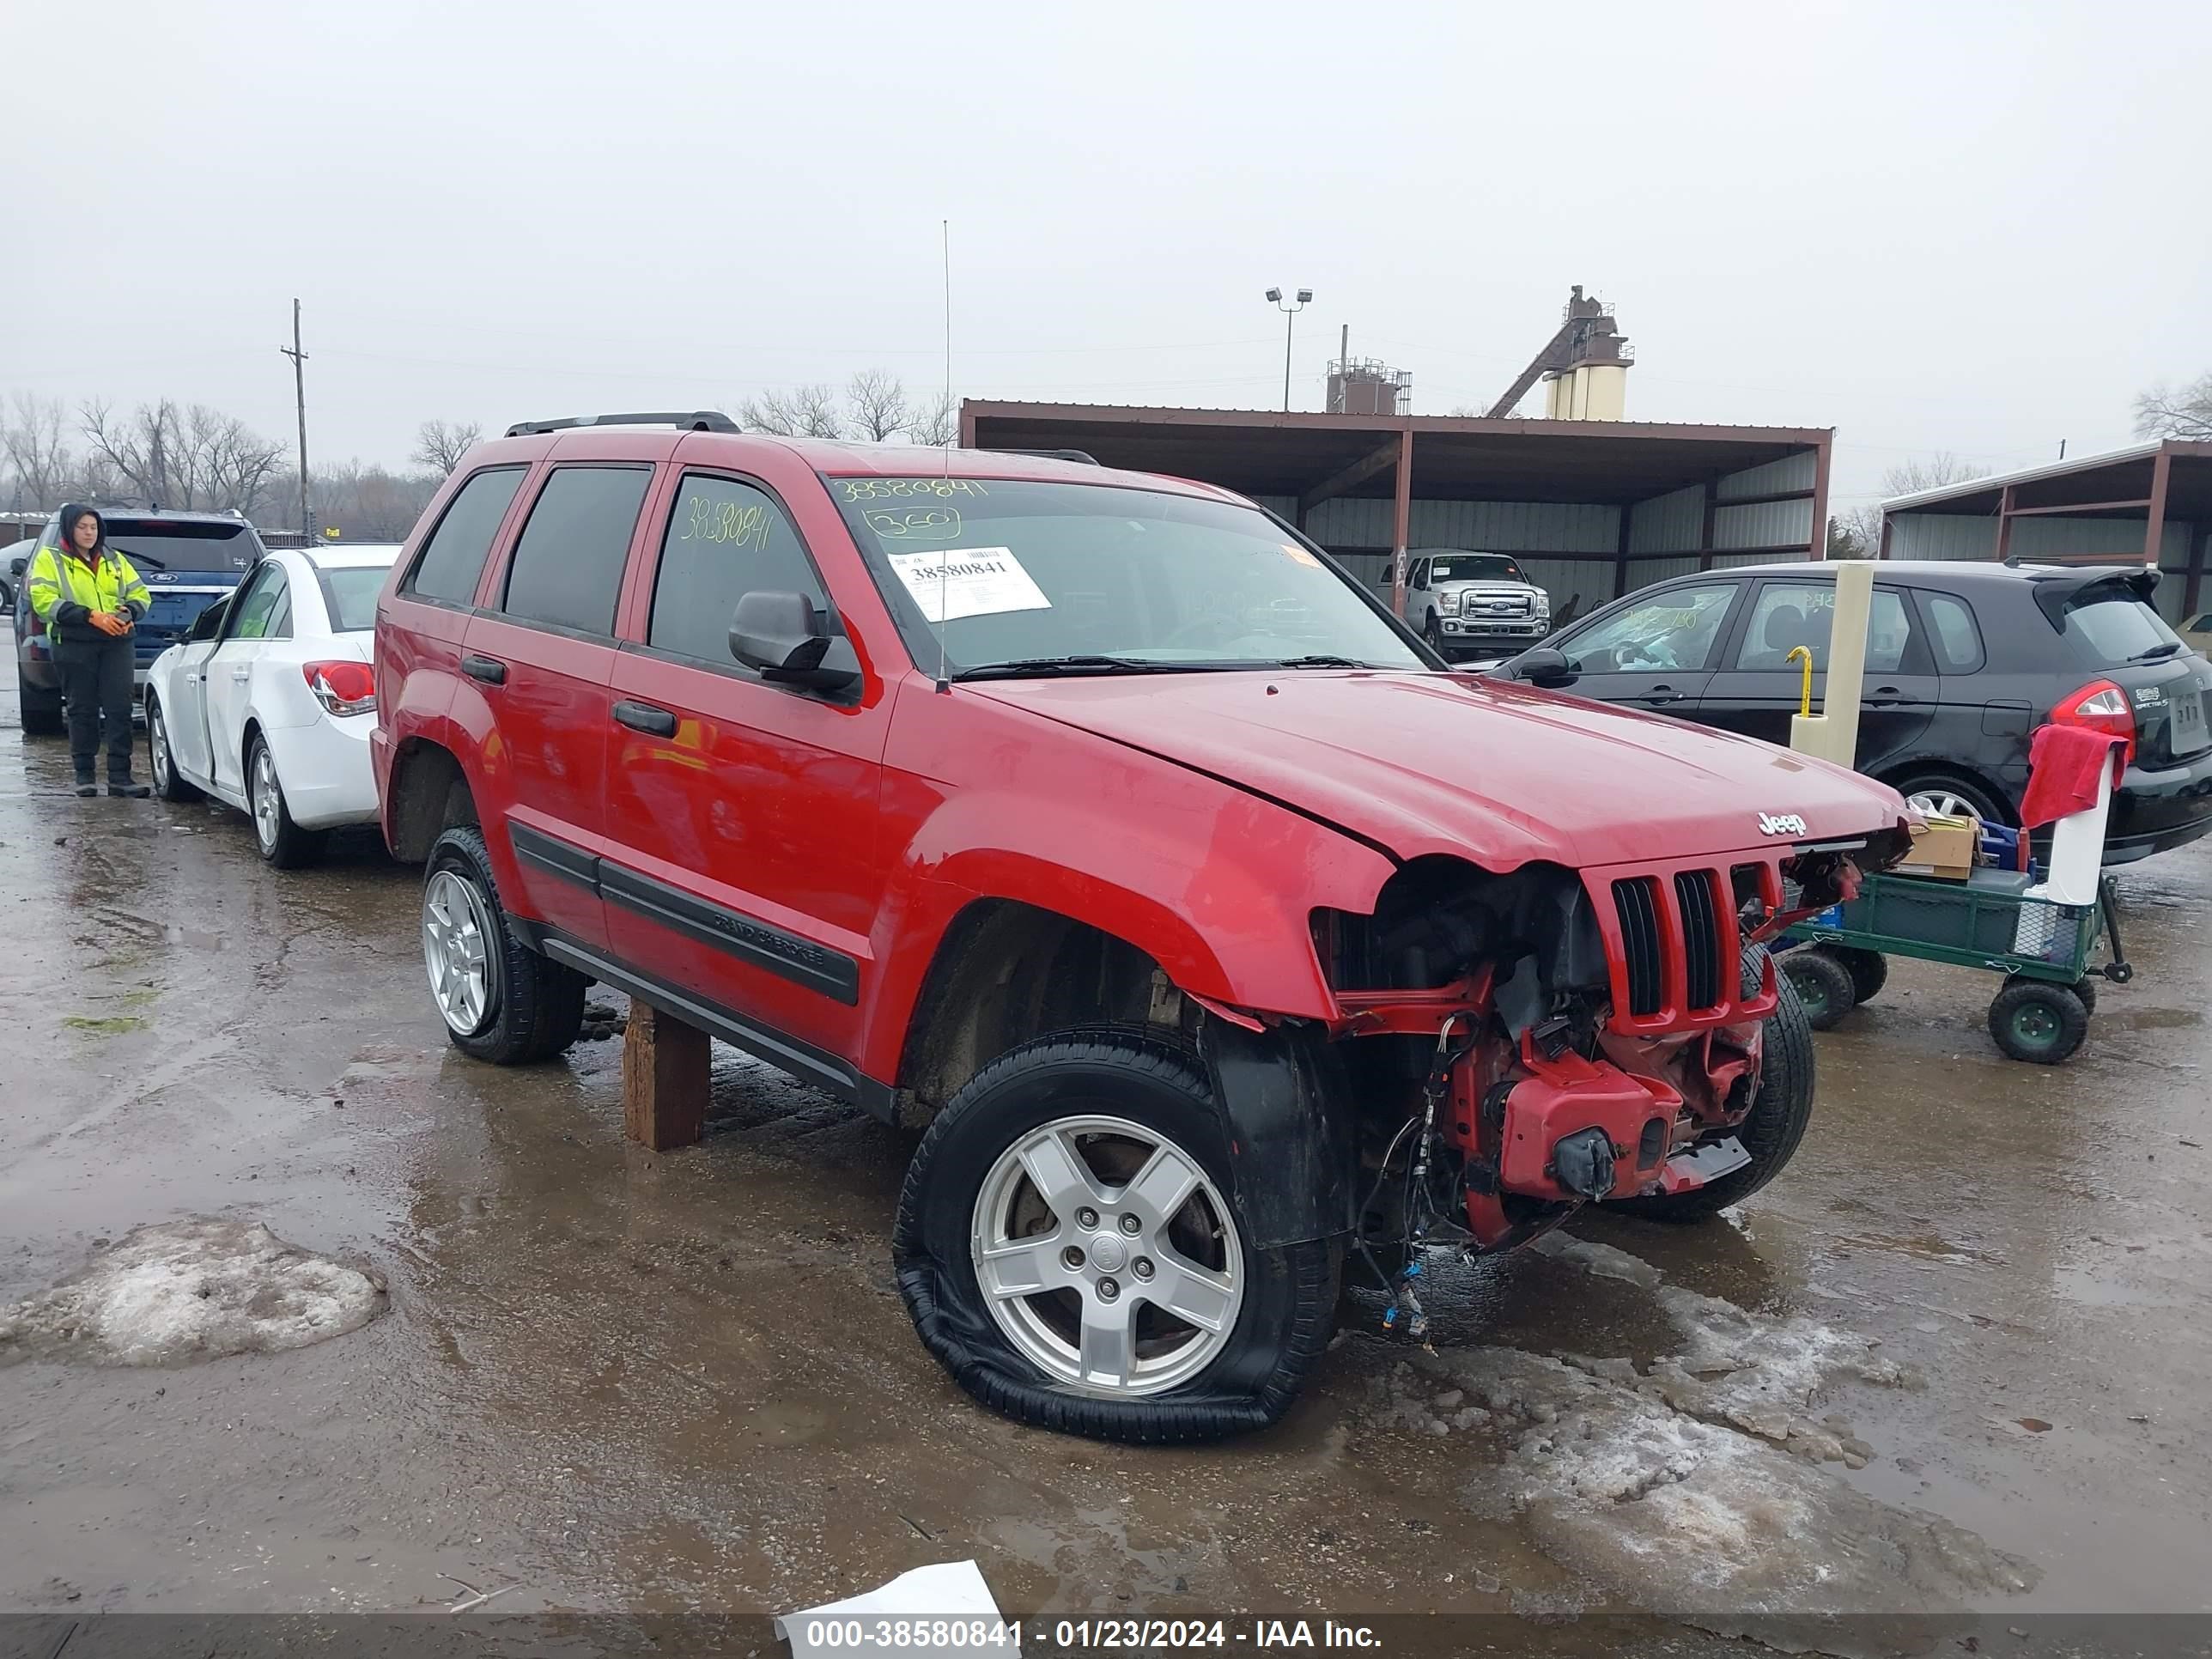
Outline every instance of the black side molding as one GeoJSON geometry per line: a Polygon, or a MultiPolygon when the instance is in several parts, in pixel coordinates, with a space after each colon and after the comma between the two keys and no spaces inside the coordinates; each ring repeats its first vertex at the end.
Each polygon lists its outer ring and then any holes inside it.
{"type": "Polygon", "coordinates": [[[511,819],[507,829],[517,859],[742,961],[851,1006],[858,1005],[860,967],[857,958],[802,938],[759,919],[710,902],[511,819]]]}

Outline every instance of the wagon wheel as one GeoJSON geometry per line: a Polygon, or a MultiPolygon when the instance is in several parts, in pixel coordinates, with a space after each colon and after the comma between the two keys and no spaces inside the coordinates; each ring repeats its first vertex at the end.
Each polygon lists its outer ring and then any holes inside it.
{"type": "Polygon", "coordinates": [[[2008,1057],[2032,1063],[2058,1064],[2068,1059],[2078,1049],[2086,1036],[2089,1012],[2072,987],[2016,976],[2008,979],[1989,1008],[1989,1027],[1994,1041],[2008,1057]]]}

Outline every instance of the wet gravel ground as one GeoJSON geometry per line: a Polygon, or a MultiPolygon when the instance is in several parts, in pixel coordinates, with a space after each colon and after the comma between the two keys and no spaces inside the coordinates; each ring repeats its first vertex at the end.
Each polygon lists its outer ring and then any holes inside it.
{"type": "Polygon", "coordinates": [[[1511,1261],[1435,1269],[1433,1354],[1386,1342],[1356,1291],[1319,1383],[1279,1431],[1204,1451],[1143,1452],[1054,1437],[990,1418],[950,1387],[913,1338],[891,1285],[885,1241],[908,1139],[720,1048],[707,1143],[659,1157],[622,1139],[618,1037],[602,1034],[552,1067],[501,1073],[449,1051],[419,967],[416,872],[387,863],[372,834],[343,840],[317,870],[264,870],[243,818],[218,808],[71,798],[60,745],[24,738],[0,700],[0,1308],[38,1296],[137,1226],[198,1217],[265,1225],[284,1242],[369,1271],[389,1290],[383,1317],[318,1346],[137,1370],[0,1343],[0,1612],[436,1609],[497,1590],[501,1611],[771,1612],[850,1594],[921,1563],[974,1556],[1005,1607],[1107,1613],[1615,1613],[1599,1645],[1647,1646],[1799,1608],[1960,1607],[1995,1616],[2212,1609],[2212,1472],[2201,1419],[2212,1358],[2212,1043],[2204,1027],[2212,845],[2134,866],[2123,878],[2136,981],[2105,988],[2087,1048],[2058,1069],[2001,1060],[1982,1027],[1994,977],[1899,963],[1884,994],[1819,1042],[1820,1104],[1803,1150],[1781,1182],[1718,1225],[1670,1230],[1602,1217],[1511,1261]]]}

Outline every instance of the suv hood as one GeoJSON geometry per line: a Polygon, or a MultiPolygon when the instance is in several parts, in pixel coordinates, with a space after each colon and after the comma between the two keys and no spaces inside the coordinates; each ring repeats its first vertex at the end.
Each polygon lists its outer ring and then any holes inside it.
{"type": "Polygon", "coordinates": [[[1578,869],[1857,836],[1896,827],[1906,814],[1895,791],[1850,771],[1761,742],[1526,685],[1437,673],[1288,670],[980,683],[961,688],[1206,773],[1321,819],[1406,860],[1430,854],[1460,854],[1499,873],[1538,859],[1578,869]],[[1805,829],[1766,834],[1761,817],[1802,818],[1805,829]]]}

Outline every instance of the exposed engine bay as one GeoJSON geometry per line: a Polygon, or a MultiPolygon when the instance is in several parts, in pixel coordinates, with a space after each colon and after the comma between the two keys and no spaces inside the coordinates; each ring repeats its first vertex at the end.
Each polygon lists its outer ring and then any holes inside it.
{"type": "Polygon", "coordinates": [[[1735,1131],[1752,1112],[1762,1083],[1763,1025],[1778,1005],[1776,971],[1760,945],[1794,922],[1856,892],[1862,863],[1886,865],[1899,850],[1864,842],[1655,866],[1581,872],[1537,863],[1501,876],[1448,857],[1415,860],[1392,876],[1371,915],[1317,914],[1315,937],[1342,1014],[1331,1029],[1359,1106],[1364,1194],[1358,1249],[1392,1299],[1384,1323],[1419,1337],[1425,1322],[1413,1287],[1423,1246],[1447,1245],[1483,1254],[1517,1249],[1591,1202],[1659,1199],[1708,1187],[1753,1161],[1735,1131]]]}

